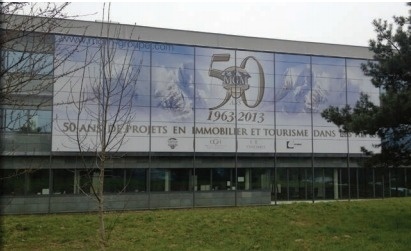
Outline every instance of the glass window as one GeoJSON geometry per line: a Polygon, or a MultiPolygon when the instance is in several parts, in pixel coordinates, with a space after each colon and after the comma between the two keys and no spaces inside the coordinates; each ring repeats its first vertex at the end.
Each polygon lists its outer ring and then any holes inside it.
{"type": "Polygon", "coordinates": [[[407,168],[405,169],[406,173],[406,177],[405,179],[407,196],[411,196],[411,168],[407,168]]]}
{"type": "Polygon", "coordinates": [[[307,187],[312,182],[312,178],[310,177],[306,177],[306,174],[305,169],[301,168],[290,168],[289,171],[289,199],[291,200],[295,200],[306,199],[306,195],[307,187]]]}
{"type": "Polygon", "coordinates": [[[31,130],[36,132],[43,133],[50,133],[51,131],[52,116],[52,112],[50,111],[35,110],[31,110],[30,112],[29,119],[29,124],[32,128],[31,130]]]}
{"type": "Polygon", "coordinates": [[[233,169],[225,168],[214,168],[216,169],[212,169],[212,186],[213,190],[235,190],[235,186],[233,176],[233,169]]]}
{"type": "Polygon", "coordinates": [[[391,184],[391,196],[394,197],[400,197],[407,196],[408,192],[406,186],[406,176],[405,169],[403,168],[395,168],[390,170],[391,174],[390,182],[391,184]]]}
{"type": "Polygon", "coordinates": [[[51,133],[52,115],[52,111],[32,110],[17,110],[7,109],[5,113],[4,125],[5,131],[11,132],[32,133],[51,133]]]}
{"type": "Polygon", "coordinates": [[[146,191],[146,181],[147,179],[146,174],[147,170],[145,169],[127,169],[126,172],[126,192],[141,192],[146,191]]]}
{"type": "MultiPolygon", "coordinates": [[[[75,189],[74,194],[82,193],[93,193],[93,188],[96,193],[100,192],[99,170],[96,169],[92,170],[76,170],[74,179],[75,185],[74,184],[75,189]]],[[[124,169],[106,169],[104,172],[104,193],[119,193],[123,192],[125,188],[124,183],[124,169]]]]}
{"type": "Polygon", "coordinates": [[[191,169],[151,169],[151,191],[186,191],[190,190],[190,186],[191,182],[190,179],[191,169]]]}
{"type": "Polygon", "coordinates": [[[197,191],[209,191],[212,189],[211,182],[211,169],[207,169],[196,169],[195,171],[197,179],[196,183],[196,187],[197,191]]]}
{"type": "Polygon", "coordinates": [[[125,174],[124,169],[107,169],[105,170],[104,191],[106,193],[122,193],[125,189],[125,174]]]}
{"type": "Polygon", "coordinates": [[[251,189],[269,189],[269,169],[265,169],[258,168],[254,169],[251,169],[251,189]]]}
{"type": "Polygon", "coordinates": [[[0,194],[5,195],[47,195],[50,193],[49,184],[49,170],[4,170],[1,172],[0,187],[2,188],[0,194]]]}
{"type": "Polygon", "coordinates": [[[49,170],[35,170],[33,171],[29,171],[27,176],[26,185],[26,194],[46,195],[50,193],[49,186],[49,170]]]}
{"type": "Polygon", "coordinates": [[[373,186],[374,188],[373,181],[373,169],[367,168],[360,168],[358,169],[359,189],[359,198],[372,198],[373,196],[373,186]]]}
{"type": "Polygon", "coordinates": [[[187,191],[191,190],[190,187],[190,176],[191,170],[189,169],[171,169],[170,172],[170,190],[173,191],[187,191]]]}
{"type": "Polygon", "coordinates": [[[93,192],[92,187],[92,183],[95,187],[97,186],[98,178],[98,172],[97,170],[93,170],[89,169],[91,170],[76,170],[75,173],[74,183],[75,181],[74,189],[74,193],[77,194],[87,193],[91,193],[93,192]]]}
{"type": "Polygon", "coordinates": [[[277,200],[287,200],[289,199],[288,192],[288,177],[287,168],[277,168],[276,173],[276,186],[277,200]]]}
{"type": "Polygon", "coordinates": [[[337,180],[334,180],[338,174],[338,169],[326,168],[324,170],[324,177],[325,195],[325,199],[338,199],[338,185],[337,180]]]}
{"type": "Polygon", "coordinates": [[[359,197],[359,193],[358,178],[358,168],[350,168],[350,187],[351,199],[354,199],[359,197]]]}
{"type": "Polygon", "coordinates": [[[237,189],[240,190],[250,190],[250,169],[245,169],[241,168],[237,170],[237,189]]]}
{"type": "Polygon", "coordinates": [[[0,131],[5,131],[6,128],[5,123],[6,114],[5,116],[5,110],[0,108],[0,131]]]}
{"type": "Polygon", "coordinates": [[[386,181],[388,181],[387,175],[385,170],[381,168],[378,168],[374,169],[374,176],[375,184],[374,182],[375,190],[375,197],[380,198],[387,196],[386,191],[388,187],[386,181]]]}
{"type": "Polygon", "coordinates": [[[316,199],[325,199],[325,186],[326,180],[324,176],[324,169],[322,168],[315,168],[314,172],[315,172],[314,184],[315,198],[316,199]]]}
{"type": "Polygon", "coordinates": [[[168,183],[166,185],[166,181],[168,182],[168,180],[166,178],[166,170],[164,169],[151,169],[150,177],[151,179],[150,186],[150,190],[153,191],[168,191],[168,183]]]}
{"type": "Polygon", "coordinates": [[[244,169],[238,169],[237,172],[237,189],[240,190],[255,190],[268,189],[270,188],[269,173],[269,169],[255,168],[246,168],[244,169]]]}
{"type": "Polygon", "coordinates": [[[38,74],[42,75],[51,74],[53,70],[53,55],[51,54],[32,53],[26,52],[13,51],[5,52],[6,58],[4,65],[6,72],[16,72],[25,73],[38,74]]]}
{"type": "Polygon", "coordinates": [[[25,170],[16,170],[4,169],[0,169],[0,194],[3,195],[8,196],[23,195],[25,194],[24,190],[25,178],[25,170]]]}
{"type": "Polygon", "coordinates": [[[339,175],[338,179],[339,189],[339,198],[342,199],[348,199],[349,197],[349,188],[348,173],[348,169],[346,168],[342,168],[340,169],[339,170],[339,175]]]}
{"type": "Polygon", "coordinates": [[[27,110],[6,110],[5,115],[5,124],[4,126],[6,131],[12,131],[23,132],[27,131],[28,127],[27,122],[27,110]]]}
{"type": "Polygon", "coordinates": [[[64,170],[53,170],[53,194],[72,194],[74,193],[75,179],[74,180],[75,171],[73,170],[66,170],[62,169],[64,170]]]}

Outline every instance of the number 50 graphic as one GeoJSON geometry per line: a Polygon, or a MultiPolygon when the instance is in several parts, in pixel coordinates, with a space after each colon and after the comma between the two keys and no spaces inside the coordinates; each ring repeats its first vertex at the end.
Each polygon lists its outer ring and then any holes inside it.
{"type": "Polygon", "coordinates": [[[226,95],[223,101],[218,105],[208,109],[210,110],[214,110],[219,108],[226,104],[232,96],[235,100],[241,97],[241,99],[246,106],[250,108],[255,108],[261,103],[264,93],[265,81],[263,69],[261,65],[254,56],[250,56],[246,57],[241,63],[239,67],[235,66],[228,67],[224,70],[213,69],[212,67],[214,62],[227,62],[230,58],[230,54],[213,54],[209,70],[209,76],[212,77],[217,78],[223,81],[223,86],[227,91],[226,95]],[[245,91],[249,89],[248,79],[251,77],[246,70],[247,63],[250,59],[255,61],[258,67],[259,75],[258,88],[257,97],[255,103],[251,105],[249,104],[246,96],[245,91]]]}

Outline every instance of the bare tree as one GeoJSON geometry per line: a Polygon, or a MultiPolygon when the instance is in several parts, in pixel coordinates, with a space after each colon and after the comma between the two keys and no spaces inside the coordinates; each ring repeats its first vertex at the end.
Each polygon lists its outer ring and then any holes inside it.
{"type": "MultiPolygon", "coordinates": [[[[105,209],[104,198],[104,181],[106,165],[109,159],[120,157],[118,151],[126,140],[130,122],[134,119],[133,104],[137,98],[136,87],[142,64],[138,46],[129,45],[125,46],[120,40],[111,38],[120,37],[120,27],[110,23],[110,5],[103,10],[103,18],[106,22],[101,22],[100,38],[89,38],[84,35],[88,27],[80,27],[84,32],[83,36],[69,36],[72,23],[66,21],[70,17],[63,12],[69,3],[56,4],[51,3],[0,3],[1,19],[0,46],[1,50],[0,85],[0,128],[4,135],[8,133],[15,135],[19,133],[27,134],[42,132],[43,128],[32,119],[38,112],[55,110],[57,128],[59,119],[65,116],[65,120],[76,125],[74,133],[65,135],[73,144],[81,157],[84,170],[89,181],[89,191],[77,184],[77,189],[95,199],[98,206],[100,243],[103,250],[106,246],[107,238],[104,216],[105,209]],[[88,122],[88,130],[82,130],[88,122]]],[[[15,149],[7,149],[11,156],[15,154],[15,149]]],[[[47,127],[51,131],[51,120],[47,127]]]]}
{"type": "MultiPolygon", "coordinates": [[[[55,52],[55,31],[67,32],[71,29],[65,22],[67,18],[74,18],[78,16],[71,16],[64,12],[69,3],[43,3],[1,2],[0,7],[0,129],[1,135],[0,154],[10,156],[14,155],[49,151],[39,141],[50,142],[51,124],[51,115],[54,83],[59,79],[85,66],[83,65],[72,68],[65,72],[56,73],[55,69],[64,63],[78,48],[73,47],[71,51],[60,53],[55,52]],[[29,144],[30,140],[35,143],[29,144]]],[[[0,176],[0,181],[24,174],[33,172],[39,169],[41,164],[26,157],[28,163],[25,169],[3,170],[0,176]]]]}
{"type": "Polygon", "coordinates": [[[142,58],[139,51],[136,41],[132,42],[116,39],[121,34],[120,26],[110,23],[110,4],[104,5],[103,18],[105,22],[101,22],[100,38],[84,38],[80,57],[85,61],[78,64],[88,65],[74,76],[66,76],[71,80],[65,95],[56,98],[61,101],[66,97],[65,103],[70,105],[63,105],[58,109],[56,121],[58,125],[70,123],[72,131],[60,127],[59,131],[65,131],[64,137],[71,142],[62,142],[66,147],[78,152],[82,160],[82,164],[89,182],[89,191],[80,186],[79,189],[97,202],[99,223],[99,237],[101,249],[105,249],[108,240],[104,218],[105,208],[104,186],[106,165],[110,159],[122,157],[120,153],[121,147],[126,141],[126,136],[129,132],[130,124],[134,119],[133,106],[137,98],[137,82],[142,65],[142,58]]]}

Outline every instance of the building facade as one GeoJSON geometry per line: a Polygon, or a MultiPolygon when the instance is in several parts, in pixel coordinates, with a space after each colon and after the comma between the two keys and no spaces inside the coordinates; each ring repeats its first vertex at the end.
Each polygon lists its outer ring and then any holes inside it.
{"type": "MultiPolygon", "coordinates": [[[[23,213],[83,212],[96,210],[96,204],[90,195],[98,170],[87,167],[87,163],[93,163],[101,145],[98,140],[102,130],[101,107],[109,107],[105,111],[107,126],[104,130],[116,135],[108,145],[105,178],[106,210],[116,210],[251,205],[267,205],[284,201],[307,200],[329,200],[407,196],[411,185],[411,168],[381,169],[365,166],[362,147],[378,152],[378,138],[364,135],[353,135],[344,133],[321,117],[321,111],[330,106],[355,105],[361,93],[366,93],[374,103],[379,104],[379,92],[362,72],[361,65],[373,57],[366,47],[362,47],[256,38],[105,23],[67,20],[59,20],[65,24],[42,37],[43,47],[30,50],[16,43],[5,48],[3,67],[9,69],[4,81],[11,81],[14,75],[32,75],[34,70],[37,77],[31,78],[29,86],[46,85],[35,93],[21,89],[9,95],[26,102],[20,104],[3,102],[1,109],[1,173],[2,177],[1,212],[6,214],[23,213]],[[106,104],[102,97],[112,98],[106,104]]],[[[29,43],[39,44],[33,32],[29,43]]]]}

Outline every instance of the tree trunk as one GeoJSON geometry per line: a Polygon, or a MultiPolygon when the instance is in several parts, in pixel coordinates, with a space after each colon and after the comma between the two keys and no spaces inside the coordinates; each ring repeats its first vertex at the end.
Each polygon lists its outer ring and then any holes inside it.
{"type": "Polygon", "coordinates": [[[104,189],[103,191],[104,185],[104,170],[105,172],[104,165],[104,158],[101,162],[100,167],[98,189],[97,193],[98,193],[99,200],[98,198],[99,205],[98,203],[99,225],[100,245],[101,249],[105,251],[106,243],[106,235],[104,217],[104,189]]]}

